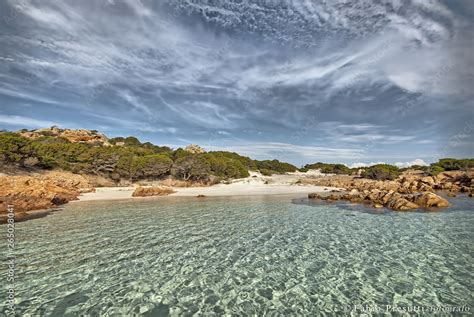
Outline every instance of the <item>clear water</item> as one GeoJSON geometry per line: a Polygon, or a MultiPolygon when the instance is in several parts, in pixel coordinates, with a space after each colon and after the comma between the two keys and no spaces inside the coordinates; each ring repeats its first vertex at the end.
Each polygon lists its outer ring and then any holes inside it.
{"type": "MultiPolygon", "coordinates": [[[[319,315],[324,313],[342,315],[348,304],[381,305],[470,306],[473,310],[473,241],[474,211],[472,201],[467,198],[457,199],[454,208],[443,212],[425,213],[368,212],[363,207],[346,205],[311,205],[306,200],[269,196],[241,198],[172,198],[111,202],[89,202],[70,204],[63,210],[43,218],[16,224],[16,263],[17,272],[16,299],[18,315],[126,315],[141,314],[153,316],[169,315],[319,315]]],[[[6,275],[6,265],[1,265],[2,280],[6,275]]]]}

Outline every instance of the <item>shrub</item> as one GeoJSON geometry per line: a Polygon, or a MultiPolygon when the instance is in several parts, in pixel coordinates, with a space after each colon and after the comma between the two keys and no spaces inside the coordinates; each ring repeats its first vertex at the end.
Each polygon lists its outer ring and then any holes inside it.
{"type": "Polygon", "coordinates": [[[274,172],[276,174],[282,174],[290,172],[294,172],[298,169],[294,165],[287,163],[281,162],[275,159],[276,160],[271,160],[255,161],[258,169],[262,172],[262,170],[270,170],[274,172]]]}
{"type": "Polygon", "coordinates": [[[321,173],[332,174],[351,174],[352,170],[350,168],[343,164],[335,164],[318,162],[313,164],[308,164],[303,167],[306,169],[319,169],[321,173]]]}
{"type": "Polygon", "coordinates": [[[447,158],[443,158],[445,159],[441,159],[436,163],[430,165],[433,166],[438,166],[442,168],[447,171],[456,170],[466,170],[472,168],[474,168],[474,159],[461,159],[447,158]]]}
{"type": "Polygon", "coordinates": [[[227,179],[232,178],[243,178],[249,176],[248,169],[243,165],[241,161],[231,156],[227,156],[222,154],[222,152],[211,152],[203,154],[209,162],[211,171],[213,175],[227,179]]]}
{"type": "Polygon", "coordinates": [[[444,168],[441,167],[436,165],[432,165],[426,169],[427,174],[431,176],[435,176],[439,174],[440,173],[445,171],[444,168]]]}
{"type": "Polygon", "coordinates": [[[376,164],[378,165],[371,166],[366,168],[364,172],[362,174],[363,177],[372,179],[381,180],[392,180],[398,177],[400,174],[398,167],[392,165],[386,164],[376,164]]]}
{"type": "Polygon", "coordinates": [[[158,154],[153,155],[149,155],[140,157],[133,157],[130,164],[130,178],[134,179],[147,178],[158,178],[167,175],[171,170],[173,162],[170,158],[164,155],[158,154]]]}
{"type": "Polygon", "coordinates": [[[207,180],[211,172],[210,164],[209,163],[204,156],[197,154],[192,154],[180,158],[175,161],[171,170],[171,174],[176,177],[185,180],[207,180]]]}
{"type": "Polygon", "coordinates": [[[267,169],[261,169],[259,170],[262,175],[266,176],[270,176],[274,174],[278,174],[275,171],[267,169]]]}
{"type": "Polygon", "coordinates": [[[8,133],[0,133],[0,161],[3,161],[7,163],[19,163],[23,159],[27,157],[25,149],[27,145],[29,145],[30,141],[29,139],[22,137],[15,133],[11,133],[7,132],[8,133]]]}

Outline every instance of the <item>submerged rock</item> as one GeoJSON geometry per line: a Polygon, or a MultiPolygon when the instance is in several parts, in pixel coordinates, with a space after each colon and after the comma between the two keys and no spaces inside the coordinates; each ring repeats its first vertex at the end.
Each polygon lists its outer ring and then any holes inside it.
{"type": "Polygon", "coordinates": [[[164,187],[137,187],[134,192],[133,191],[132,197],[140,197],[159,196],[166,196],[176,192],[173,189],[164,187]]]}

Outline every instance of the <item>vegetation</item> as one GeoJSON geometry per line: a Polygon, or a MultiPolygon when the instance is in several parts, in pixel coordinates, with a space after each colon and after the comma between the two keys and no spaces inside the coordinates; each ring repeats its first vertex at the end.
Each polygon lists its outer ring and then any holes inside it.
{"type": "Polygon", "coordinates": [[[440,173],[445,171],[444,168],[440,167],[441,166],[432,165],[426,169],[427,174],[431,176],[435,176],[439,174],[440,173]]]}
{"type": "Polygon", "coordinates": [[[467,170],[471,168],[474,168],[474,159],[463,159],[443,158],[445,159],[441,159],[436,163],[431,164],[431,166],[436,166],[442,168],[447,171],[458,170],[467,170]]]}
{"type": "Polygon", "coordinates": [[[378,164],[365,168],[365,169],[362,174],[363,177],[378,180],[392,180],[396,178],[401,174],[398,168],[398,167],[392,165],[386,164],[378,164]]]}
{"type": "MultiPolygon", "coordinates": [[[[171,176],[178,180],[203,182],[249,177],[248,170],[259,171],[264,175],[280,174],[298,171],[294,165],[276,160],[255,160],[232,152],[218,151],[203,153],[191,153],[180,148],[173,150],[168,147],[158,146],[148,142],[142,143],[135,137],[119,137],[108,140],[112,147],[102,143],[76,143],[46,131],[40,133],[40,137],[34,139],[23,137],[19,133],[5,132],[0,132],[0,165],[12,165],[28,169],[50,169],[57,168],[76,173],[100,175],[112,180],[117,181],[124,179],[135,181],[145,179],[161,179],[171,176]]],[[[474,159],[460,159],[446,158],[427,166],[412,166],[430,175],[436,175],[443,171],[458,170],[466,170],[474,167],[474,159]]],[[[386,164],[381,164],[365,168],[362,177],[377,179],[394,179],[400,174],[401,170],[394,166],[386,164]]],[[[352,169],[342,164],[330,164],[320,162],[306,165],[299,170],[305,172],[310,169],[320,169],[322,173],[341,174],[353,174],[358,169],[352,169]]]]}
{"type": "Polygon", "coordinates": [[[26,138],[17,133],[7,132],[0,133],[0,164],[9,164],[25,168],[46,169],[58,168],[76,173],[100,175],[116,181],[123,179],[134,180],[147,179],[158,179],[172,176],[177,179],[193,181],[206,181],[220,179],[244,178],[249,176],[248,170],[264,170],[271,174],[293,172],[297,170],[295,166],[275,160],[257,161],[233,152],[219,151],[195,154],[190,153],[180,148],[173,150],[167,147],[156,146],[148,142],[143,144],[136,137],[120,137],[109,139],[110,146],[106,146],[100,143],[73,143],[61,137],[48,135],[47,130],[41,137],[34,139],[26,138]]]}
{"type": "Polygon", "coordinates": [[[350,174],[352,173],[352,169],[343,164],[334,164],[318,162],[319,163],[309,164],[304,166],[305,171],[306,170],[311,169],[318,169],[322,172],[320,173],[331,174],[350,174]]]}
{"type": "Polygon", "coordinates": [[[267,175],[276,174],[283,174],[289,172],[293,172],[297,171],[297,167],[291,164],[287,163],[281,162],[275,159],[276,160],[271,160],[255,161],[257,167],[260,172],[265,175],[265,172],[267,175]]]}

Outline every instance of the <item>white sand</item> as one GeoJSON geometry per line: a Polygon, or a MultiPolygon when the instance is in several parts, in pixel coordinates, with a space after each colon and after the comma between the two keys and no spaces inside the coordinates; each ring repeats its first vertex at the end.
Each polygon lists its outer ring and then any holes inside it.
{"type": "MultiPolygon", "coordinates": [[[[229,184],[222,184],[206,187],[189,187],[185,188],[177,187],[172,188],[177,192],[168,196],[190,197],[194,197],[198,195],[213,196],[236,196],[267,195],[299,194],[304,195],[314,192],[323,192],[333,189],[326,187],[294,184],[300,178],[319,176],[314,173],[292,173],[284,175],[275,175],[270,177],[266,177],[256,172],[252,172],[250,177],[242,179],[234,180],[229,184]]],[[[87,193],[80,196],[78,201],[104,200],[127,199],[131,198],[135,187],[105,187],[101,188],[96,188],[96,193],[87,193]]]]}

